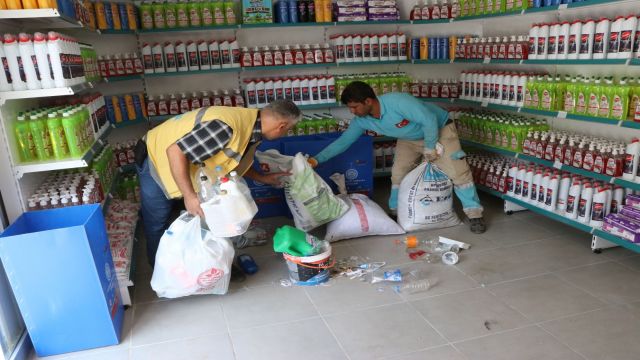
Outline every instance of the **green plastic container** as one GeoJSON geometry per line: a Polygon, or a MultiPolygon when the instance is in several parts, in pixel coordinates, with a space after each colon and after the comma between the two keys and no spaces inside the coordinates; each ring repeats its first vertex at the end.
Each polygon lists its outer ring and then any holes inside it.
{"type": "Polygon", "coordinates": [[[157,29],[165,29],[166,27],[165,11],[165,7],[163,3],[161,2],[157,2],[152,5],[153,13],[153,17],[154,27],[157,29]]]}
{"type": "Polygon", "coordinates": [[[166,27],[169,28],[176,28],[177,26],[177,5],[175,1],[176,0],[170,0],[164,5],[165,9],[165,13],[166,27]]]}
{"type": "Polygon", "coordinates": [[[29,125],[32,137],[35,145],[37,158],[38,160],[43,161],[50,160],[53,156],[53,155],[49,133],[46,123],[45,119],[36,115],[30,115],[29,125]]]}
{"type": "Polygon", "coordinates": [[[63,126],[60,117],[58,117],[56,113],[49,113],[48,115],[47,126],[50,134],[53,154],[56,159],[63,159],[69,157],[69,150],[63,126]]]}
{"type": "Polygon", "coordinates": [[[31,132],[29,124],[22,115],[19,115],[16,120],[15,127],[15,133],[19,156],[22,162],[26,162],[33,161],[37,159],[37,155],[35,146],[31,132]]]}
{"type": "Polygon", "coordinates": [[[308,234],[303,231],[288,225],[286,225],[277,229],[274,236],[274,251],[288,254],[296,256],[308,256],[316,254],[316,248],[322,243],[319,239],[308,234]]]}

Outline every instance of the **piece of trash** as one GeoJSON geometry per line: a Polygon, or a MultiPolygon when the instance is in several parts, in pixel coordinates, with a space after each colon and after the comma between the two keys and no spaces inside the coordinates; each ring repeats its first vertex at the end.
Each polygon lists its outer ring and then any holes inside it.
{"type": "Polygon", "coordinates": [[[401,269],[397,269],[393,271],[385,271],[380,274],[380,272],[375,272],[372,274],[372,278],[371,283],[374,284],[380,282],[401,282],[402,280],[402,274],[400,270],[401,269]]]}
{"type": "Polygon", "coordinates": [[[412,260],[416,260],[422,258],[426,253],[426,252],[422,250],[418,250],[418,251],[411,252],[410,251],[409,256],[412,260]]]}
{"type": "Polygon", "coordinates": [[[286,287],[291,287],[292,285],[292,281],[289,279],[280,279],[279,283],[280,283],[281,286],[286,287]]]}
{"type": "Polygon", "coordinates": [[[459,258],[458,254],[452,251],[448,251],[442,254],[442,262],[447,265],[454,265],[458,263],[459,259],[459,258]]]}
{"type": "Polygon", "coordinates": [[[490,326],[490,322],[489,321],[485,321],[484,324],[484,325],[487,330],[491,330],[490,326]]]}

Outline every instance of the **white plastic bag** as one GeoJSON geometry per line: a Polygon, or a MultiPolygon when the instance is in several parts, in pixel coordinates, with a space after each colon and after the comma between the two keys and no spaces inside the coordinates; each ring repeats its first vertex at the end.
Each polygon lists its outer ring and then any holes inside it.
{"type": "Polygon", "coordinates": [[[398,223],[407,231],[444,228],[461,224],[453,208],[453,201],[452,197],[453,189],[452,181],[436,165],[429,162],[425,162],[417,167],[404,178],[401,183],[398,196],[398,223]]]}
{"type": "Polygon", "coordinates": [[[302,153],[298,153],[293,157],[280,154],[277,150],[270,150],[263,152],[257,152],[256,156],[264,173],[287,171],[292,175],[285,177],[285,198],[293,216],[296,227],[305,231],[309,231],[317,227],[340,217],[349,209],[345,201],[334,195],[330,187],[311,167],[302,153]]]}
{"type": "Polygon", "coordinates": [[[344,175],[340,174],[334,174],[330,177],[337,185],[341,195],[340,196],[349,206],[349,210],[341,217],[333,221],[328,224],[325,239],[330,242],[347,239],[375,235],[383,235],[402,234],[406,231],[388,216],[380,206],[366,196],[361,194],[347,194],[346,189],[344,175]]]}
{"type": "Polygon", "coordinates": [[[161,238],[156,257],[155,266],[151,281],[151,287],[159,297],[174,298],[192,295],[215,294],[223,294],[227,292],[231,274],[231,268],[234,257],[234,250],[230,240],[223,238],[214,238],[209,231],[201,228],[199,217],[194,217],[186,213],[175,220],[161,238]]]}

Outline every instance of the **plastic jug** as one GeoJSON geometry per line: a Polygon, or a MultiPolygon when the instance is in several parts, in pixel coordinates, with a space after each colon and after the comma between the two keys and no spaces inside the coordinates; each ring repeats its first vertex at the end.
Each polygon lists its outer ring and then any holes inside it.
{"type": "Polygon", "coordinates": [[[205,220],[213,236],[218,237],[231,237],[243,234],[248,228],[253,218],[258,210],[257,206],[253,200],[246,197],[235,182],[231,181],[227,178],[222,178],[220,186],[220,194],[212,199],[200,205],[205,213],[205,220]]]}
{"type": "Polygon", "coordinates": [[[303,231],[288,225],[286,225],[277,229],[274,236],[274,251],[285,253],[296,256],[306,256],[313,255],[317,252],[316,250],[320,247],[322,242],[314,236],[308,234],[303,231]]]}

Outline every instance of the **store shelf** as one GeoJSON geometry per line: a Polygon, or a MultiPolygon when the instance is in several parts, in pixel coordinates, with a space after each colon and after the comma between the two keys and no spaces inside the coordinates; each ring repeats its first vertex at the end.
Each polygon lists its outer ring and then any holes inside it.
{"type": "Polygon", "coordinates": [[[57,170],[69,169],[87,167],[94,157],[104,145],[105,141],[112,129],[109,125],[100,137],[86,152],[81,158],[50,161],[33,163],[21,164],[14,166],[14,171],[18,179],[22,178],[23,175],[27,173],[33,173],[57,170]]]}
{"type": "Polygon", "coordinates": [[[42,27],[49,29],[72,28],[82,28],[83,24],[77,20],[60,13],[57,9],[23,9],[21,10],[0,10],[0,21],[4,25],[24,27],[26,26],[31,28],[42,27]]]}
{"type": "Polygon", "coordinates": [[[241,68],[243,72],[260,71],[286,70],[295,69],[318,68],[336,67],[336,63],[314,63],[312,64],[304,64],[288,65],[268,66],[246,67],[241,68]]]}
{"type": "Polygon", "coordinates": [[[395,65],[402,64],[409,64],[411,63],[407,60],[393,60],[391,61],[378,61],[356,62],[347,62],[337,63],[338,68],[339,67],[348,66],[357,66],[378,65],[390,65],[397,64],[395,65]]]}
{"type": "Polygon", "coordinates": [[[147,123],[149,122],[147,118],[138,118],[138,119],[123,121],[118,123],[114,123],[113,126],[116,128],[122,128],[140,124],[147,123]]]}
{"type": "Polygon", "coordinates": [[[333,108],[344,107],[339,103],[323,103],[325,104],[320,104],[302,105],[298,105],[299,110],[316,110],[333,108]]]}
{"type": "Polygon", "coordinates": [[[414,59],[410,60],[412,64],[436,65],[441,64],[451,64],[453,61],[449,59],[414,59]]]}
{"type": "Polygon", "coordinates": [[[606,240],[636,252],[640,252],[640,244],[633,243],[614,235],[592,227],[586,224],[567,218],[562,215],[555,212],[540,208],[531,204],[501,193],[482,185],[476,184],[477,189],[484,192],[513,203],[529,210],[585,232],[602,238],[606,240]]]}
{"type": "Polygon", "coordinates": [[[109,29],[97,29],[99,30],[95,30],[100,34],[105,35],[135,35],[137,31],[138,30],[126,29],[117,30],[109,29]]]}
{"type": "Polygon", "coordinates": [[[413,25],[421,25],[436,24],[449,23],[454,21],[456,20],[451,18],[445,18],[447,19],[442,19],[422,20],[412,20],[409,22],[413,25]]]}
{"type": "Polygon", "coordinates": [[[640,66],[640,58],[634,58],[636,59],[631,59],[630,64],[631,65],[636,66],[640,66]]]}
{"type": "Polygon", "coordinates": [[[591,59],[587,60],[575,59],[566,60],[558,59],[532,59],[528,60],[523,60],[521,63],[531,65],[626,65],[628,61],[627,59],[591,59]]]}
{"type": "Polygon", "coordinates": [[[143,75],[145,78],[162,77],[193,75],[212,74],[219,73],[236,72],[236,73],[241,71],[241,67],[235,67],[231,68],[226,68],[206,70],[190,71],[177,72],[151,73],[143,75]]]}
{"type": "Polygon", "coordinates": [[[144,76],[143,74],[138,74],[134,75],[121,76],[102,78],[105,83],[117,82],[135,80],[141,80],[145,77],[144,76]]]}
{"type": "Polygon", "coordinates": [[[69,87],[44,89],[28,90],[14,91],[0,92],[0,106],[4,104],[5,101],[10,100],[48,97],[63,96],[74,95],[95,87],[94,82],[87,82],[69,87]]]}
{"type": "Polygon", "coordinates": [[[231,30],[240,28],[239,24],[234,25],[227,25],[215,26],[197,27],[177,28],[154,29],[138,29],[136,33],[142,34],[165,33],[170,32],[168,33],[175,32],[189,32],[204,31],[227,30],[231,30]]]}

